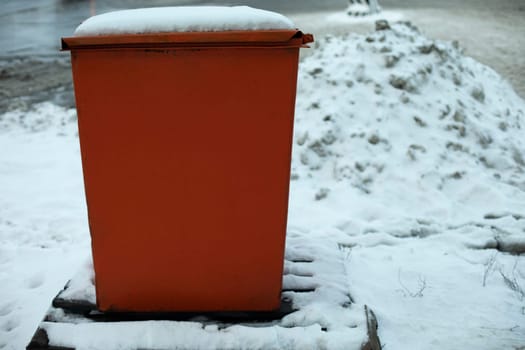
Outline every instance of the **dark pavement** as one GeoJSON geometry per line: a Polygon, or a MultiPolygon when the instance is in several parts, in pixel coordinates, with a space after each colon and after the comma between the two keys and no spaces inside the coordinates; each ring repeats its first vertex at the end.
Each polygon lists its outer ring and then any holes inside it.
{"type": "MultiPolygon", "coordinates": [[[[68,107],[74,107],[69,58],[69,53],[59,51],[60,37],[71,35],[76,27],[85,19],[92,15],[120,9],[160,6],[195,5],[246,5],[276,11],[292,16],[301,13],[308,13],[344,11],[348,0],[265,0],[224,1],[212,0],[29,0],[3,0],[0,9],[0,104],[0,113],[13,108],[29,108],[33,103],[50,100],[68,107]]],[[[523,48],[518,48],[520,33],[524,34],[525,1],[521,0],[379,0],[384,10],[397,9],[407,13],[412,12],[416,24],[433,37],[448,39],[451,35],[446,31],[449,24],[453,33],[458,33],[460,42],[465,42],[476,58],[491,65],[513,82],[514,86],[525,91],[523,79],[523,48]],[[496,35],[504,37],[494,44],[502,46],[501,51],[491,52],[491,42],[481,43],[480,38],[489,40],[496,35]],[[434,22],[428,15],[418,22],[419,13],[436,14],[434,22]],[[498,66],[500,59],[504,64],[498,66]],[[439,14],[446,17],[440,19],[439,14]]]]}

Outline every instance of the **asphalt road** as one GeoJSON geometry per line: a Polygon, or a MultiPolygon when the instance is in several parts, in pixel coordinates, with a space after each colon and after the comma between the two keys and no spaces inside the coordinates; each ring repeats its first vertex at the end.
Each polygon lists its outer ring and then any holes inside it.
{"type": "Polygon", "coordinates": [[[202,5],[214,4],[219,5],[246,5],[270,10],[288,14],[299,12],[312,12],[344,9],[346,5],[346,0],[325,0],[321,1],[309,0],[266,1],[256,0],[234,1],[204,0],[38,0],[34,1],[26,0],[3,0],[0,9],[0,46],[2,50],[0,58],[7,58],[18,57],[23,55],[50,56],[56,55],[59,48],[60,37],[71,35],[74,30],[83,20],[91,15],[122,9],[159,6],[202,5]]]}
{"type": "MultiPolygon", "coordinates": [[[[337,25],[325,20],[325,13],[344,11],[348,0],[255,0],[233,1],[205,0],[2,0],[0,10],[0,113],[11,108],[24,108],[35,102],[50,100],[69,107],[74,105],[68,54],[59,52],[60,37],[71,35],[78,24],[91,15],[121,9],[151,6],[224,4],[231,5],[246,5],[280,12],[292,17],[301,28],[319,35],[333,31],[339,32],[362,31],[370,30],[373,25],[337,25]]],[[[451,40],[458,40],[474,58],[494,68],[510,81],[521,96],[525,98],[525,0],[379,0],[384,10],[402,12],[404,18],[413,22],[430,37],[451,40]]]]}
{"type": "MultiPolygon", "coordinates": [[[[388,18],[394,18],[409,21],[416,25],[427,37],[451,41],[456,40],[464,50],[465,54],[493,68],[512,84],[515,90],[521,97],[525,99],[525,0],[379,0],[384,10],[382,15],[388,18]]],[[[356,32],[365,33],[373,30],[374,25],[372,21],[364,21],[358,20],[353,23],[337,23],[329,13],[314,13],[316,14],[290,15],[297,25],[303,30],[310,31],[319,36],[328,33],[337,33],[356,32]]]]}

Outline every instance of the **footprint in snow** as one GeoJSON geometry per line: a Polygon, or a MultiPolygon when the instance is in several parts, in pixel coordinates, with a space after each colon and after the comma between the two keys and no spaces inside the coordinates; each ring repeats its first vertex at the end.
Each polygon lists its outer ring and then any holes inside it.
{"type": "Polygon", "coordinates": [[[5,255],[3,251],[2,254],[2,256],[0,256],[0,265],[7,265],[8,263],[12,261],[11,257],[6,254],[5,255]]]}
{"type": "Polygon", "coordinates": [[[0,305],[0,317],[6,316],[11,313],[14,309],[14,302],[9,302],[11,303],[6,303],[2,305],[0,305]]]}
{"type": "Polygon", "coordinates": [[[29,289],[34,289],[40,287],[44,282],[44,278],[43,273],[38,273],[40,274],[35,274],[34,276],[30,278],[25,281],[25,286],[29,289]]]}
{"type": "Polygon", "coordinates": [[[13,319],[8,319],[2,326],[1,328],[3,331],[8,333],[16,329],[20,325],[20,321],[19,319],[15,319],[11,318],[13,319]]]}

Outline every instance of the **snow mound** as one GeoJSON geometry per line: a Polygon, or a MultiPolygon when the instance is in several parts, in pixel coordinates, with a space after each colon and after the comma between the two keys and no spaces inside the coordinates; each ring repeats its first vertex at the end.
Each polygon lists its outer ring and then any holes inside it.
{"type": "Polygon", "coordinates": [[[289,229],[323,237],[337,236],[339,243],[348,250],[349,291],[355,302],[370,305],[378,317],[380,341],[391,349],[421,348],[430,349],[466,348],[473,349],[520,348],[524,340],[523,309],[525,272],[523,255],[514,256],[508,253],[523,253],[525,245],[525,148],[523,136],[525,103],[497,73],[463,54],[457,44],[427,39],[408,23],[390,25],[382,21],[374,34],[318,39],[312,54],[303,60],[299,74],[288,225],[289,229]]]}
{"type": "Polygon", "coordinates": [[[167,32],[196,32],[217,31],[250,30],[294,29],[293,21],[282,15],[274,12],[252,8],[247,6],[235,6],[231,7],[223,6],[182,6],[180,7],[163,7],[125,10],[106,13],[89,18],[75,30],[75,36],[84,36],[118,34],[137,34],[167,32]]]}
{"type": "MultiPolygon", "coordinates": [[[[525,103],[497,73],[463,54],[457,43],[449,43],[428,39],[409,23],[398,23],[390,28],[387,24],[368,36],[352,35],[319,39],[312,55],[304,59],[299,75],[292,175],[292,180],[306,181],[311,188],[310,198],[320,201],[337,192],[344,192],[361,203],[349,209],[354,218],[365,221],[388,220],[406,217],[457,222],[482,218],[490,212],[511,212],[517,205],[510,198],[523,202],[525,187],[525,143],[523,136],[525,103]]],[[[305,187],[295,181],[291,189],[305,187]]]]}

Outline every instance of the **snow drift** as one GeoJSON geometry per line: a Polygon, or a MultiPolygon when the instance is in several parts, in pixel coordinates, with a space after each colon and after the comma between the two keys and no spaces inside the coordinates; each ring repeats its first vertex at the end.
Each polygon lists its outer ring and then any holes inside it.
{"type": "Polygon", "coordinates": [[[456,224],[488,217],[510,215],[525,199],[525,143],[523,137],[525,103],[496,72],[464,55],[458,44],[430,40],[408,23],[397,24],[390,28],[385,22],[380,30],[367,36],[351,35],[319,39],[313,54],[302,62],[299,78],[292,176],[292,188],[303,187],[302,180],[310,186],[310,198],[320,200],[342,192],[348,195],[345,216],[366,222],[393,221],[405,218],[417,218],[427,222],[446,222],[456,224]]]}

